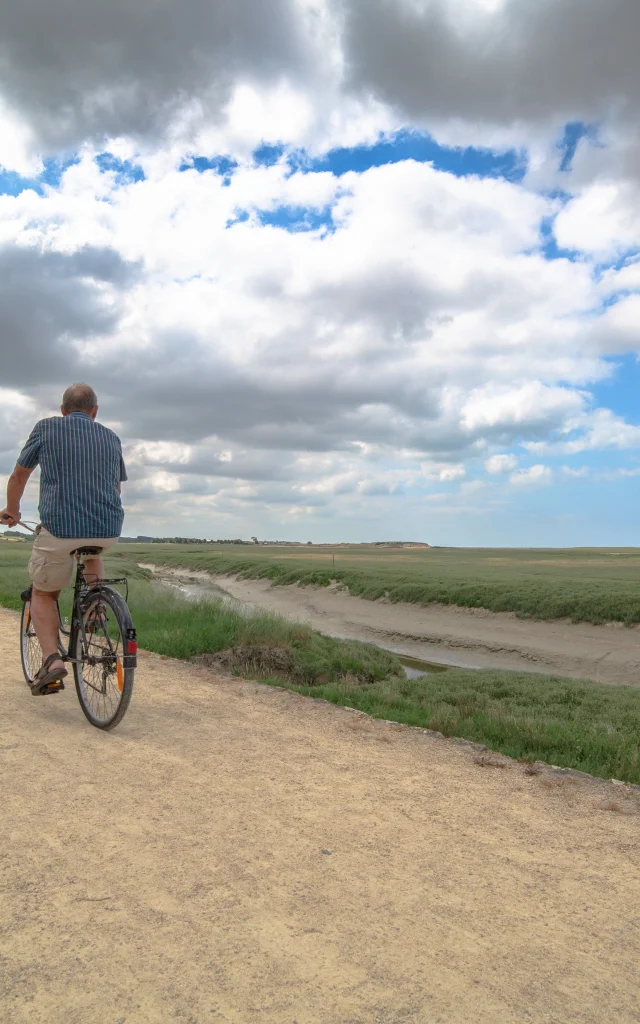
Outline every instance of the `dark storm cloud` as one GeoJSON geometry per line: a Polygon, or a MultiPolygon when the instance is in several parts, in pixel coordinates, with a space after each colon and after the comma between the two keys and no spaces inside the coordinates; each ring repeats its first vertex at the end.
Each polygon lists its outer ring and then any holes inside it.
{"type": "Polygon", "coordinates": [[[180,4],[166,0],[67,0],[55,4],[46,0],[2,1],[0,18],[0,90],[51,149],[73,146],[88,137],[130,133],[145,136],[163,133],[169,112],[197,97],[214,112],[227,100],[230,85],[237,79],[264,80],[301,72],[309,58],[294,0],[184,0],[180,4]]]}
{"type": "Polygon", "coordinates": [[[637,109],[640,95],[640,63],[636,57],[640,32],[640,4],[633,0],[510,0],[495,14],[478,13],[473,19],[453,0],[418,4],[397,0],[335,0],[344,20],[343,42],[351,87],[372,92],[415,118],[458,118],[498,123],[578,117],[591,118],[609,113],[612,105],[637,109]]]}
{"type": "MultiPolygon", "coordinates": [[[[201,346],[193,337],[171,335],[155,340],[152,360],[146,351],[125,355],[118,367],[104,370],[100,392],[109,394],[109,416],[122,422],[125,435],[142,439],[193,443],[214,435],[256,448],[320,451],[344,449],[353,439],[383,441],[393,431],[388,408],[403,414],[405,405],[422,420],[435,419],[440,413],[439,391],[425,385],[420,386],[400,367],[389,366],[383,375],[376,360],[369,370],[364,357],[358,366],[348,360],[337,366],[316,366],[313,353],[299,352],[297,359],[291,357],[296,348],[290,345],[275,357],[265,352],[255,364],[238,367],[232,361],[201,346]],[[135,401],[131,400],[130,388],[135,391],[135,401]]],[[[234,470],[224,464],[214,470],[224,476],[234,470]]],[[[200,471],[213,472],[215,467],[204,464],[200,471]]]]}
{"type": "MultiPolygon", "coordinates": [[[[164,0],[68,0],[53,4],[47,0],[3,1],[0,14],[0,92],[50,151],[77,146],[83,139],[132,134],[141,137],[163,136],[172,115],[198,100],[207,119],[215,117],[238,81],[276,82],[288,78],[317,90],[317,74],[327,75],[330,62],[323,58],[295,0],[185,0],[181,5],[164,0]]],[[[373,93],[418,121],[451,117],[500,123],[598,117],[615,109],[637,110],[640,82],[637,45],[640,34],[640,4],[633,0],[508,0],[497,13],[471,15],[454,0],[417,3],[406,0],[327,0],[336,16],[347,72],[343,87],[348,91],[373,93]]]]}
{"type": "Polygon", "coordinates": [[[86,248],[70,255],[13,245],[0,248],[0,351],[2,355],[1,386],[23,388],[45,383],[60,383],[75,375],[81,364],[72,341],[113,331],[121,314],[116,299],[119,290],[135,279],[138,269],[124,262],[113,250],[86,248]],[[104,284],[115,286],[105,296],[104,284]]]}
{"type": "Polygon", "coordinates": [[[166,460],[163,464],[163,469],[180,474],[187,473],[193,478],[200,476],[224,479],[240,479],[252,481],[293,480],[296,476],[296,468],[290,455],[279,452],[275,459],[263,451],[251,452],[242,452],[234,454],[232,458],[222,457],[220,453],[208,451],[204,446],[198,446],[187,464],[166,460]]]}

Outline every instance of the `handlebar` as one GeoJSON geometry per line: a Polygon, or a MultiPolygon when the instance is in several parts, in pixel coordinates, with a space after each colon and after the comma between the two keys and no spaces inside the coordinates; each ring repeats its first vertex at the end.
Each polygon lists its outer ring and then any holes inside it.
{"type": "MultiPolygon", "coordinates": [[[[19,520],[18,522],[14,522],[10,529],[12,529],[18,526],[22,527],[32,533],[37,532],[24,522],[19,520]]],[[[2,514],[1,518],[4,523],[9,523],[10,517],[2,514]]]]}

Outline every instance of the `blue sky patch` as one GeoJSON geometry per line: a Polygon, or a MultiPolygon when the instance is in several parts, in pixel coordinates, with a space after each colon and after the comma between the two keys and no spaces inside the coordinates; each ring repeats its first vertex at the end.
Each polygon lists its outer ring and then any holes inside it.
{"type": "MultiPolygon", "coordinates": [[[[322,230],[326,232],[333,232],[334,228],[331,207],[318,210],[299,206],[283,205],[270,210],[254,210],[259,225],[280,228],[291,233],[304,233],[322,230]]],[[[245,209],[235,211],[234,216],[227,221],[226,227],[230,228],[237,224],[247,222],[251,216],[251,212],[245,209]]]]}
{"type": "Polygon", "coordinates": [[[237,210],[232,218],[229,219],[226,223],[226,227],[227,229],[239,223],[244,223],[248,221],[250,217],[249,211],[245,210],[237,210]]]}
{"type": "Polygon", "coordinates": [[[238,166],[238,162],[229,156],[224,155],[210,158],[201,156],[193,157],[181,164],[179,168],[181,172],[194,169],[199,173],[203,173],[209,171],[213,171],[223,178],[223,185],[229,185],[233,174],[238,166]]]}
{"type": "Polygon", "coordinates": [[[327,207],[322,210],[296,206],[281,206],[269,211],[260,210],[257,212],[260,225],[277,227],[293,233],[318,231],[324,228],[329,231],[334,231],[331,208],[327,207]]]}
{"type": "Polygon", "coordinates": [[[42,188],[37,180],[26,178],[14,171],[0,170],[0,195],[17,196],[26,190],[31,189],[42,195],[42,188]]]}
{"type": "MultiPolygon", "coordinates": [[[[432,163],[436,169],[452,173],[459,177],[470,176],[501,178],[515,182],[521,182],[526,172],[526,155],[513,149],[501,152],[475,147],[449,147],[440,145],[428,134],[404,130],[388,137],[382,137],[373,146],[364,146],[337,148],[319,157],[311,157],[306,150],[289,151],[283,144],[263,144],[254,150],[251,160],[254,166],[272,167],[285,157],[291,173],[296,171],[309,172],[329,172],[338,177],[350,171],[361,173],[371,168],[412,160],[432,163]]],[[[228,156],[203,157],[196,156],[183,163],[179,170],[195,169],[201,172],[213,170],[228,179],[239,165],[228,156]]]]}
{"type": "Polygon", "coordinates": [[[27,190],[31,190],[40,195],[44,195],[45,187],[58,188],[64,173],[68,168],[79,162],[79,158],[75,156],[63,159],[53,158],[46,159],[43,163],[43,171],[36,177],[24,177],[16,172],[0,169],[0,194],[16,196],[27,190]]]}
{"type": "Polygon", "coordinates": [[[285,145],[273,145],[263,144],[253,152],[253,161],[255,165],[267,166],[274,166],[282,157],[286,150],[285,145]]]}
{"type": "Polygon", "coordinates": [[[555,215],[543,219],[540,226],[541,249],[544,255],[547,260],[564,259],[574,261],[579,257],[579,253],[575,250],[564,249],[559,246],[555,235],[554,228],[555,215]]]}
{"type": "Polygon", "coordinates": [[[79,163],[80,161],[79,157],[75,155],[67,158],[52,158],[44,161],[44,170],[37,180],[43,185],[56,189],[60,187],[63,174],[71,167],[79,163]]]}
{"type": "Polygon", "coordinates": [[[619,271],[628,266],[640,261],[640,249],[635,248],[626,251],[615,260],[600,264],[596,269],[597,276],[600,277],[608,270],[619,271]]]}
{"type": "Polygon", "coordinates": [[[617,415],[624,418],[629,422],[636,424],[640,423],[640,362],[635,354],[631,353],[607,360],[615,369],[611,376],[604,380],[598,382],[590,387],[596,404],[610,409],[617,415]]]}
{"type": "Polygon", "coordinates": [[[101,172],[105,173],[110,172],[115,175],[115,182],[117,186],[123,186],[145,180],[145,174],[142,167],[127,160],[123,160],[108,152],[104,152],[95,156],[95,161],[101,172]]]}
{"type": "Polygon", "coordinates": [[[501,178],[516,182],[522,181],[526,171],[526,160],[524,154],[513,150],[501,152],[473,147],[448,147],[440,145],[428,134],[406,131],[402,131],[388,138],[382,137],[375,145],[335,149],[321,157],[311,158],[303,151],[296,151],[289,156],[289,163],[292,169],[310,172],[328,171],[338,177],[350,171],[361,173],[371,168],[410,160],[432,163],[435,168],[461,177],[470,176],[501,178]]]}
{"type": "Polygon", "coordinates": [[[584,138],[588,139],[593,145],[599,145],[597,135],[597,131],[595,127],[578,121],[579,122],[568,122],[565,126],[563,135],[557,145],[558,150],[562,153],[559,169],[563,172],[570,172],[572,169],[572,163],[580,141],[584,138]]]}

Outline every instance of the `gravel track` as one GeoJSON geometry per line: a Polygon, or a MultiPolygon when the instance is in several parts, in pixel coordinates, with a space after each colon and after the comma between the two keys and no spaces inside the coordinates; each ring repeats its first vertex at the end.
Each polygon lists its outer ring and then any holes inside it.
{"type": "Polygon", "coordinates": [[[106,735],[87,725],[71,685],[58,697],[32,698],[22,680],[17,647],[18,617],[2,609],[0,616],[1,690],[0,749],[2,828],[0,847],[0,1019],[7,1024],[148,1024],[258,1021],[262,1024],[394,1024],[640,1021],[639,798],[626,788],[542,775],[527,777],[521,766],[481,767],[471,749],[258,684],[216,677],[204,669],[142,654],[131,708],[119,729],[106,735]]]}

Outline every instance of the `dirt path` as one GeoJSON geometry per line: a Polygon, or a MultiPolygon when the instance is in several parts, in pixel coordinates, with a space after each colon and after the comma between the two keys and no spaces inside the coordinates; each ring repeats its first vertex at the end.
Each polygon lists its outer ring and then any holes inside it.
{"type": "Polygon", "coordinates": [[[617,625],[599,626],[561,622],[542,622],[518,619],[515,615],[454,607],[435,606],[423,607],[379,601],[372,602],[327,588],[289,586],[277,587],[264,580],[242,580],[224,576],[213,579],[236,599],[297,618],[330,635],[378,642],[401,653],[428,661],[474,668],[497,668],[558,674],[571,677],[593,679],[602,683],[640,685],[640,629],[617,625]]]}
{"type": "Polygon", "coordinates": [[[258,1021],[262,1024],[394,1024],[640,1021],[639,799],[624,788],[525,774],[521,766],[480,767],[470,749],[252,683],[214,677],[205,670],[149,655],[142,657],[134,701],[120,730],[104,735],[86,724],[71,687],[57,697],[32,699],[22,681],[16,652],[17,617],[0,610],[1,700],[0,1019],[7,1024],[148,1024],[258,1021]]]}

